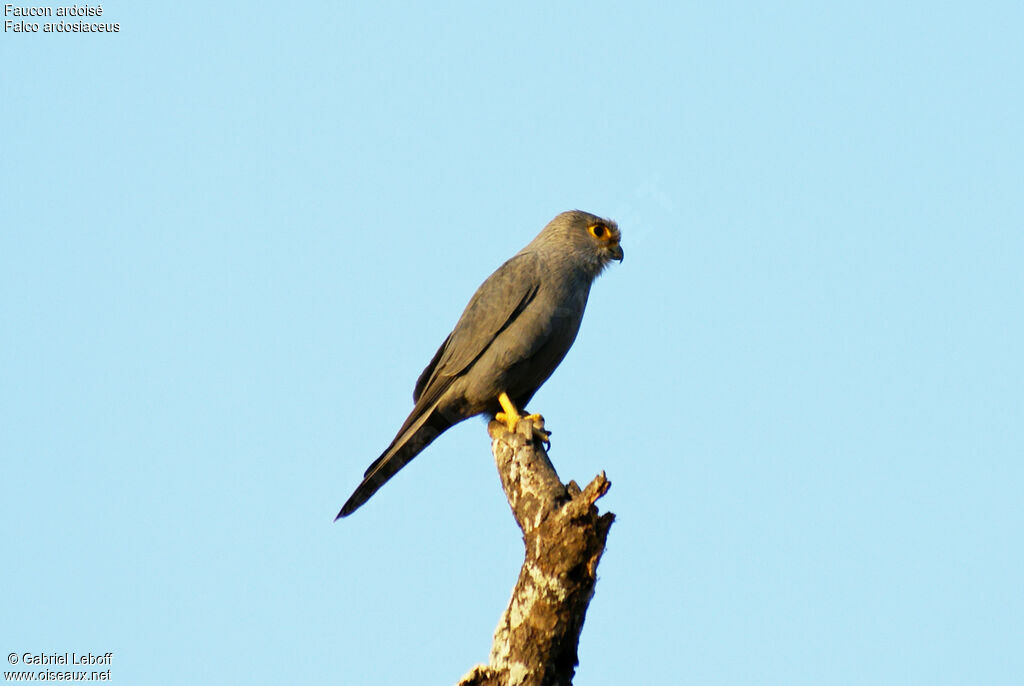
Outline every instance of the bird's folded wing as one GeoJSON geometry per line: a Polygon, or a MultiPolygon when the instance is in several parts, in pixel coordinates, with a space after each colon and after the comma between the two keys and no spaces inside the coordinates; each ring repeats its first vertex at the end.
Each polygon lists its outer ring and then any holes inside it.
{"type": "Polygon", "coordinates": [[[506,262],[483,283],[473,296],[452,332],[438,350],[417,381],[414,392],[414,400],[418,406],[429,405],[445,390],[453,379],[462,373],[483,354],[499,334],[513,322],[535,297],[540,283],[539,260],[533,253],[521,253],[506,262]]]}

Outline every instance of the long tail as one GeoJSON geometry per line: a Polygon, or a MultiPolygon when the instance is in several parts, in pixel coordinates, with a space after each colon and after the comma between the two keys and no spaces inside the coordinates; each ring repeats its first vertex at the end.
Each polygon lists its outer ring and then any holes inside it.
{"type": "Polygon", "coordinates": [[[432,407],[417,418],[410,417],[390,446],[366,470],[363,480],[341,509],[335,520],[349,515],[361,506],[395,474],[452,424],[432,407]]]}

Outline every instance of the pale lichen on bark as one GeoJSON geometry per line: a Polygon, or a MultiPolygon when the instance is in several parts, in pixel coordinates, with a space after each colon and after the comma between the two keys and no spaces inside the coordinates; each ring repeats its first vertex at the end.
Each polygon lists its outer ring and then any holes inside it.
{"type": "Polygon", "coordinates": [[[602,471],[583,491],[575,482],[561,483],[543,448],[534,442],[530,420],[522,420],[513,434],[501,422],[491,422],[488,428],[503,488],[524,538],[525,559],[509,603],[497,626],[488,665],[477,666],[459,681],[459,686],[542,686],[571,684],[577,662],[577,647],[586,612],[596,584],[596,571],[614,515],[600,515],[593,503],[608,491],[610,484],[602,471]]]}

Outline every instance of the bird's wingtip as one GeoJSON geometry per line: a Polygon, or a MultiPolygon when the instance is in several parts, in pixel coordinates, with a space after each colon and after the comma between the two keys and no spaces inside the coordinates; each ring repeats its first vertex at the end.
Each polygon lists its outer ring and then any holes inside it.
{"type": "Polygon", "coordinates": [[[346,502],[336,516],[334,520],[335,522],[350,515],[365,503],[367,497],[359,498],[355,497],[359,494],[359,489],[346,502]]]}

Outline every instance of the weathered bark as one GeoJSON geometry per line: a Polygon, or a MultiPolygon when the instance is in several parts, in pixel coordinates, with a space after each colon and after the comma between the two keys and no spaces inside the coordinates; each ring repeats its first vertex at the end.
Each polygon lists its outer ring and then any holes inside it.
{"type": "Polygon", "coordinates": [[[594,592],[596,572],[614,516],[611,512],[600,516],[594,504],[611,486],[603,471],[582,491],[573,480],[563,486],[548,458],[546,451],[532,440],[533,432],[530,421],[523,419],[513,434],[501,423],[493,420],[488,428],[502,484],[515,517],[524,535],[526,556],[511,599],[496,628],[489,664],[474,667],[457,686],[558,686],[571,684],[577,663],[577,647],[586,611],[594,592]]]}

